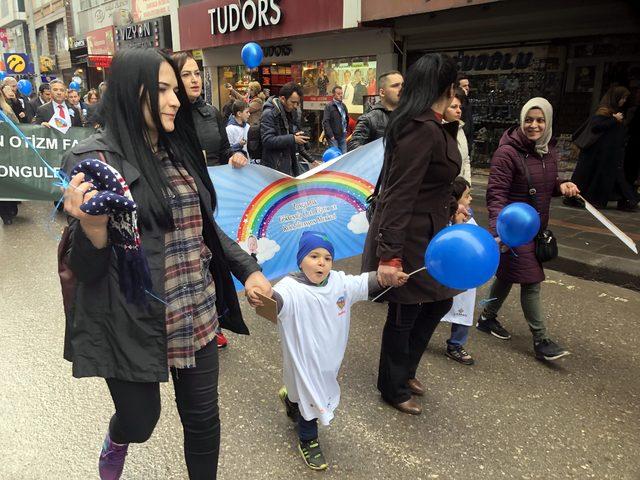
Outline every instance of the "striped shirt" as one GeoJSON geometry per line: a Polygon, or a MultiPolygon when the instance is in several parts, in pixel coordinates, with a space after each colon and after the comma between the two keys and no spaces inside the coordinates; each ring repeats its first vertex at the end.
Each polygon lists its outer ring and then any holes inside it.
{"type": "Polygon", "coordinates": [[[200,201],[195,181],[181,164],[173,162],[165,151],[160,151],[157,155],[172,189],[169,194],[174,224],[174,229],[165,233],[165,288],[168,367],[186,368],[195,367],[195,353],[215,338],[215,332],[218,322],[215,302],[216,298],[215,286],[209,267],[212,257],[211,252],[205,243],[202,234],[203,223],[200,207],[200,201]]]}

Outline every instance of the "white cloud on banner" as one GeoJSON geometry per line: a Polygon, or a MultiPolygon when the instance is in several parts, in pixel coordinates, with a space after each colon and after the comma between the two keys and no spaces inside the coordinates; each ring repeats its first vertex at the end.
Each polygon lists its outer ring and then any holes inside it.
{"type": "Polygon", "coordinates": [[[366,212],[362,211],[352,216],[347,226],[350,231],[355,234],[363,234],[367,233],[369,227],[369,223],[366,217],[366,212]]]}

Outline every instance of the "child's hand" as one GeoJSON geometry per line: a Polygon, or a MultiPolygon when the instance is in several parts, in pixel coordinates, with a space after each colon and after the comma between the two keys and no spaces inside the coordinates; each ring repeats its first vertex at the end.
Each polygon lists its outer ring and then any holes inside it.
{"type": "Polygon", "coordinates": [[[400,271],[399,270],[396,274],[396,278],[398,285],[398,286],[402,286],[407,283],[407,282],[410,277],[407,273],[400,271]]]}
{"type": "Polygon", "coordinates": [[[460,204],[459,203],[456,213],[454,214],[453,221],[454,224],[459,224],[464,223],[469,220],[470,216],[470,215],[467,209],[464,205],[460,204]]]}

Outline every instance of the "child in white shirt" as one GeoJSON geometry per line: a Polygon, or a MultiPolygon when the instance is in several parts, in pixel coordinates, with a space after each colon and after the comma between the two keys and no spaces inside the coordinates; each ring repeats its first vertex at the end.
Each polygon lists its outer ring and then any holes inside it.
{"type": "MultiPolygon", "coordinates": [[[[464,346],[468,338],[470,328],[473,324],[473,320],[476,296],[476,289],[474,288],[461,293],[454,297],[452,309],[443,317],[442,321],[451,323],[451,335],[447,342],[446,356],[464,365],[474,365],[474,358],[467,352],[464,346]]],[[[464,178],[460,176],[453,181],[453,194],[459,205],[463,205],[470,214],[471,210],[470,204],[472,200],[470,183],[464,178]]],[[[453,223],[468,223],[477,225],[472,215],[467,218],[460,214],[453,215],[453,223]]]]}
{"type": "Polygon", "coordinates": [[[240,152],[251,161],[246,147],[249,128],[248,120],[250,115],[249,105],[244,100],[236,100],[232,105],[232,114],[229,118],[227,123],[226,130],[230,146],[233,152],[240,152]]]}
{"type": "MultiPolygon", "coordinates": [[[[369,292],[380,289],[375,271],[355,276],[332,270],[334,247],[324,233],[308,231],[303,233],[300,241],[297,259],[301,272],[289,275],[274,286],[274,296],[278,309],[278,322],[283,354],[283,373],[285,386],[280,391],[280,397],[291,419],[298,422],[299,450],[306,464],[314,470],[325,470],[327,466],[318,441],[318,420],[324,425],[328,425],[340,400],[340,389],[337,378],[347,344],[350,320],[350,309],[355,302],[367,300],[369,292]]],[[[398,273],[402,282],[406,282],[407,274],[398,273]]]]}

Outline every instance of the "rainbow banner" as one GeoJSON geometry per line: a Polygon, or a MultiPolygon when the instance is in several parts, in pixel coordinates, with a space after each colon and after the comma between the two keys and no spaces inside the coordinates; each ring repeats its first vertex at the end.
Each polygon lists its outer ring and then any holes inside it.
{"type": "Polygon", "coordinates": [[[268,279],[277,278],[297,269],[296,254],[300,237],[303,231],[316,230],[327,234],[335,246],[335,260],[361,254],[368,229],[368,222],[366,218],[366,198],[372,193],[382,166],[384,150],[381,139],[341,156],[296,178],[291,177],[269,168],[257,165],[250,165],[241,169],[233,169],[228,165],[208,168],[218,196],[216,220],[220,227],[246,251],[257,259],[268,279]]]}

